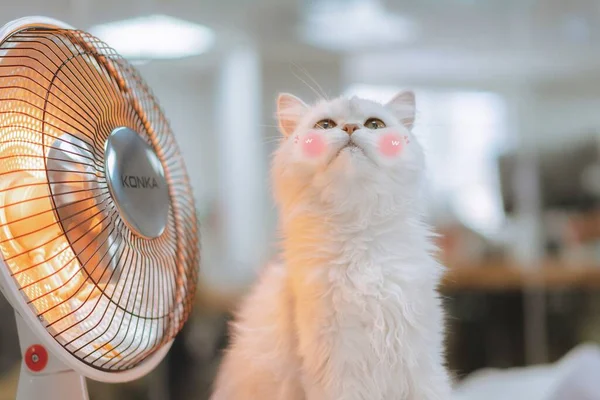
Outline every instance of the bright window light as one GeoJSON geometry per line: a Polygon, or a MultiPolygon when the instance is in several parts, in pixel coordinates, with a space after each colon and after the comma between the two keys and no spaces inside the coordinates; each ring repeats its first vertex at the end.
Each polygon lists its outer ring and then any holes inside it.
{"type": "Polygon", "coordinates": [[[92,27],[89,31],[112,47],[123,56],[131,60],[170,59],[181,58],[200,54],[209,50],[215,42],[215,35],[212,30],[204,26],[163,15],[152,15],[108,23],[92,27]]]}
{"type": "Polygon", "coordinates": [[[411,41],[416,37],[416,23],[408,18],[386,11],[379,0],[322,0],[320,1],[311,1],[306,13],[306,18],[300,33],[304,40],[315,46],[330,49],[336,51],[351,51],[366,48],[373,48],[411,41]]]}

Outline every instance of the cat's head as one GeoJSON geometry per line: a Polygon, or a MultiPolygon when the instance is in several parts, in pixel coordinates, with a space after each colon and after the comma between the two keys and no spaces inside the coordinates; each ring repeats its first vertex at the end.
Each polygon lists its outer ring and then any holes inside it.
{"type": "Polygon", "coordinates": [[[332,100],[323,100],[311,106],[291,94],[280,94],[277,103],[277,117],[280,132],[284,137],[274,156],[272,172],[277,200],[284,205],[316,196],[317,201],[350,209],[380,199],[386,198],[411,200],[418,189],[424,167],[423,150],[411,132],[415,116],[415,98],[413,92],[401,92],[385,105],[356,97],[348,98],[342,97],[332,100]]]}

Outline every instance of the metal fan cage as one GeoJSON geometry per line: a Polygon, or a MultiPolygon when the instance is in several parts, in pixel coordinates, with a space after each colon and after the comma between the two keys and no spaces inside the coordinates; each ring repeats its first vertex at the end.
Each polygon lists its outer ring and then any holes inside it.
{"type": "Polygon", "coordinates": [[[192,307],[199,260],[198,230],[193,197],[184,164],[170,127],[154,97],[136,70],[105,43],[82,30],[29,27],[12,33],[0,45],[0,250],[14,283],[32,312],[57,342],[80,361],[94,368],[108,372],[128,370],[138,365],[175,336],[186,320],[192,307]],[[150,240],[135,234],[123,220],[111,196],[105,171],[105,143],[116,127],[126,127],[138,133],[153,149],[162,165],[169,192],[169,207],[166,227],[160,236],[150,240]]]}

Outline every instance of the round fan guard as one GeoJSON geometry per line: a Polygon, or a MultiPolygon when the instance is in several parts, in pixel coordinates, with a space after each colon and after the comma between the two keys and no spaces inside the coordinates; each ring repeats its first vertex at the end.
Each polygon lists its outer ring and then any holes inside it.
{"type": "Polygon", "coordinates": [[[27,17],[6,25],[0,33],[0,202],[0,251],[0,286],[28,330],[64,364],[91,379],[108,382],[121,382],[138,378],[154,368],[164,356],[190,312],[194,295],[199,255],[197,223],[192,195],[185,167],[169,126],[153,96],[133,67],[102,42],[59,21],[42,17],[27,17]],[[44,215],[55,220],[53,226],[37,226],[34,232],[8,218],[16,207],[5,203],[17,191],[27,202],[48,201],[50,205],[35,215],[26,215],[18,223],[44,215]],[[28,246],[31,235],[66,244],[45,252],[28,246]],[[113,162],[115,158],[143,160],[154,169],[142,176],[122,170],[141,163],[113,162]],[[71,79],[82,72],[69,70],[69,65],[85,69],[80,86],[94,85],[95,95],[82,92],[81,86],[73,88],[71,79]],[[60,259],[60,268],[52,269],[52,276],[41,274],[41,266],[60,259]],[[139,185],[164,187],[166,191],[141,194],[139,185]],[[43,93],[33,87],[47,80],[51,81],[43,93]],[[148,213],[154,214],[158,222],[144,226],[148,213]],[[9,61],[12,55],[17,62],[30,57],[25,66],[9,61]],[[10,92],[20,81],[30,86],[10,92]],[[31,133],[25,139],[22,130],[31,133]],[[17,143],[19,150],[10,149],[17,143]]]}

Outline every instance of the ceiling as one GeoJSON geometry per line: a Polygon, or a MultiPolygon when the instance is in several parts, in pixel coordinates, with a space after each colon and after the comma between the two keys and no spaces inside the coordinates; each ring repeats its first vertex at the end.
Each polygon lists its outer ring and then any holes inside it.
{"type": "MultiPolygon", "coordinates": [[[[342,10],[356,0],[221,0],[217,1],[195,0],[21,0],[3,4],[0,8],[4,21],[27,15],[44,15],[57,18],[84,29],[96,24],[146,14],[163,13],[208,25],[217,31],[219,46],[209,54],[176,62],[182,66],[197,69],[216,63],[220,55],[235,44],[251,44],[257,47],[264,59],[298,63],[313,61],[327,62],[342,59],[345,66],[343,72],[348,79],[373,83],[395,81],[472,84],[476,85],[494,82],[499,85],[530,83],[558,82],[584,76],[593,76],[600,67],[600,2],[593,0],[481,0],[379,0],[386,13],[393,13],[413,21],[418,31],[413,41],[387,46],[377,46],[352,52],[336,52],[311,46],[300,39],[298,31],[312,7],[317,3],[329,3],[342,10]]],[[[362,19],[338,23],[340,32],[358,28],[354,23],[371,24],[362,19]]],[[[371,23],[376,26],[381,22],[375,18],[371,23]]]]}

